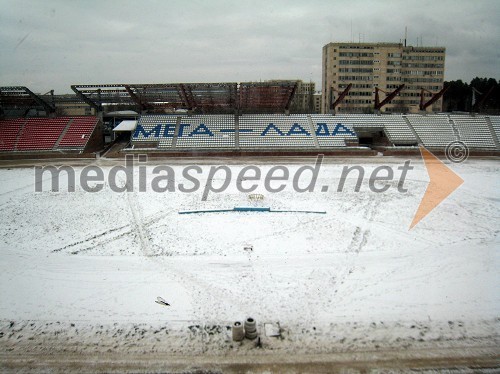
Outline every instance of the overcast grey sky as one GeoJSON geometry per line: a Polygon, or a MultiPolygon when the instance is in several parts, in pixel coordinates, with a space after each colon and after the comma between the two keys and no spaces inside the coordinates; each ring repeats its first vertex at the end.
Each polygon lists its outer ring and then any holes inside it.
{"type": "Polygon", "coordinates": [[[421,36],[425,45],[447,47],[445,80],[460,79],[468,81],[476,76],[500,78],[500,0],[439,1],[355,0],[305,1],[170,1],[90,0],[86,1],[54,0],[33,1],[15,0],[0,0],[0,85],[25,85],[37,92],[46,92],[53,88],[58,93],[70,92],[70,84],[117,83],[211,82],[236,82],[271,79],[298,79],[315,81],[320,90],[322,46],[332,41],[363,40],[367,42],[400,42],[408,25],[408,43],[415,46],[421,36]]]}

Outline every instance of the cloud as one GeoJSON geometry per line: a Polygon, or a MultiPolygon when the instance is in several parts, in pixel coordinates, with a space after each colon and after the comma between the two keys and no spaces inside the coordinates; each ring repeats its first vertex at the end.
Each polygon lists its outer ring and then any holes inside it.
{"type": "Polygon", "coordinates": [[[264,79],[313,79],[320,89],[322,46],[331,41],[338,41],[397,42],[404,37],[404,27],[409,27],[409,44],[415,45],[418,37],[427,45],[441,44],[447,48],[446,79],[462,79],[467,81],[478,75],[499,78],[498,50],[500,31],[500,3],[496,1],[471,2],[467,1],[323,1],[180,1],[66,1],[62,0],[32,1],[0,0],[0,49],[0,79],[3,85],[26,85],[39,92],[55,89],[57,93],[70,92],[70,84],[127,82],[177,82],[244,81],[264,79]]]}

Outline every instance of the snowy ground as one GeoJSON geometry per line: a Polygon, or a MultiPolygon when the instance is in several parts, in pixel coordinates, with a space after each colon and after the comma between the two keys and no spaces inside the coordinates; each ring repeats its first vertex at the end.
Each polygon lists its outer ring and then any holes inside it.
{"type": "MultiPolygon", "coordinates": [[[[55,350],[71,352],[165,352],[187,354],[232,352],[238,354],[256,350],[254,342],[232,343],[230,327],[233,322],[252,315],[258,322],[264,351],[295,353],[319,353],[381,348],[498,346],[500,319],[500,254],[500,163],[496,160],[471,160],[451,167],[466,182],[411,231],[407,230],[429,180],[421,159],[411,159],[415,169],[408,173],[407,193],[398,193],[395,181],[386,193],[373,193],[364,182],[359,193],[353,191],[354,181],[348,181],[342,194],[331,187],[328,192],[298,193],[290,189],[272,194],[258,189],[266,198],[261,205],[284,210],[325,210],[325,215],[297,213],[217,213],[201,215],[178,215],[180,210],[215,209],[249,205],[248,194],[238,192],[233,184],[226,193],[212,194],[203,202],[201,191],[191,194],[176,192],[152,192],[116,193],[107,188],[93,194],[78,189],[73,193],[52,191],[47,183],[43,192],[35,193],[33,168],[0,169],[0,346],[4,352],[51,352],[55,350]],[[281,328],[281,338],[266,337],[263,324],[271,323],[281,328]],[[157,295],[171,303],[170,308],[155,303],[157,295]],[[253,244],[253,252],[245,251],[243,246],[253,244]]],[[[368,172],[383,163],[397,167],[405,161],[396,157],[365,160],[330,159],[322,168],[317,185],[336,185],[343,165],[362,164],[368,172]]],[[[291,174],[301,165],[290,161],[291,174]]],[[[109,161],[99,160],[105,170],[109,170],[109,161]]],[[[273,165],[266,161],[261,168],[266,171],[273,165]]],[[[237,173],[243,163],[230,166],[237,173]]],[[[173,167],[180,173],[181,164],[173,167]]]]}

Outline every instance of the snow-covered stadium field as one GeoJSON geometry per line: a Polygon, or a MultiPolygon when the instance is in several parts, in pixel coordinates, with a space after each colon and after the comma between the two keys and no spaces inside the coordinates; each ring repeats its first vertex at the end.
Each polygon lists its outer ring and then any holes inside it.
{"type": "MultiPolygon", "coordinates": [[[[395,181],[386,193],[371,193],[365,180],[359,193],[354,192],[354,180],[349,180],[343,193],[331,188],[327,192],[299,193],[288,188],[278,193],[268,193],[260,186],[256,192],[265,195],[262,203],[252,202],[232,184],[225,193],[211,193],[204,202],[201,193],[153,192],[116,193],[105,187],[101,192],[64,191],[65,182],[61,182],[61,192],[51,192],[50,178],[46,178],[42,192],[35,192],[33,167],[0,168],[0,345],[4,360],[26,354],[75,354],[96,353],[241,356],[275,354],[292,355],[387,350],[402,352],[413,349],[493,348],[499,345],[500,292],[500,239],[500,163],[496,160],[469,160],[464,163],[448,165],[464,179],[464,184],[410,231],[409,227],[429,179],[421,159],[415,158],[405,184],[409,192],[398,193],[395,181]],[[180,210],[223,209],[257,204],[279,210],[318,210],[327,214],[283,213],[220,213],[179,215],[180,210]],[[255,341],[231,342],[231,324],[250,316],[257,319],[262,347],[256,347],[255,341]],[[281,337],[266,336],[266,325],[280,328],[281,337]],[[170,302],[169,308],[155,303],[158,295],[170,302]],[[250,244],[254,251],[244,250],[250,244]]],[[[369,159],[326,159],[316,185],[336,185],[343,165],[362,165],[368,173],[379,165],[401,166],[404,158],[377,158],[369,159]]],[[[302,164],[297,159],[260,162],[263,172],[280,163],[288,166],[292,174],[302,164]]],[[[150,165],[169,164],[180,174],[183,164],[171,161],[151,161],[150,165]]],[[[236,172],[253,161],[241,159],[229,167],[236,172]]],[[[96,160],[107,171],[117,161],[96,160]]],[[[226,164],[228,160],[210,160],[214,164],[226,164]]],[[[77,176],[83,165],[76,166],[77,176]]]]}

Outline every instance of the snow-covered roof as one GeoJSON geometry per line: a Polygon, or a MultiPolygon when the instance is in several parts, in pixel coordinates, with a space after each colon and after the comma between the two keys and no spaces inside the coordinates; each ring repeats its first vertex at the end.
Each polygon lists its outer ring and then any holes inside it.
{"type": "Polygon", "coordinates": [[[135,120],[123,120],[120,124],[113,129],[113,131],[118,132],[130,131],[134,131],[137,125],[137,121],[135,120]]]}
{"type": "Polygon", "coordinates": [[[105,114],[105,116],[136,116],[140,115],[136,112],[131,110],[123,110],[121,111],[116,111],[110,112],[105,114]]]}

